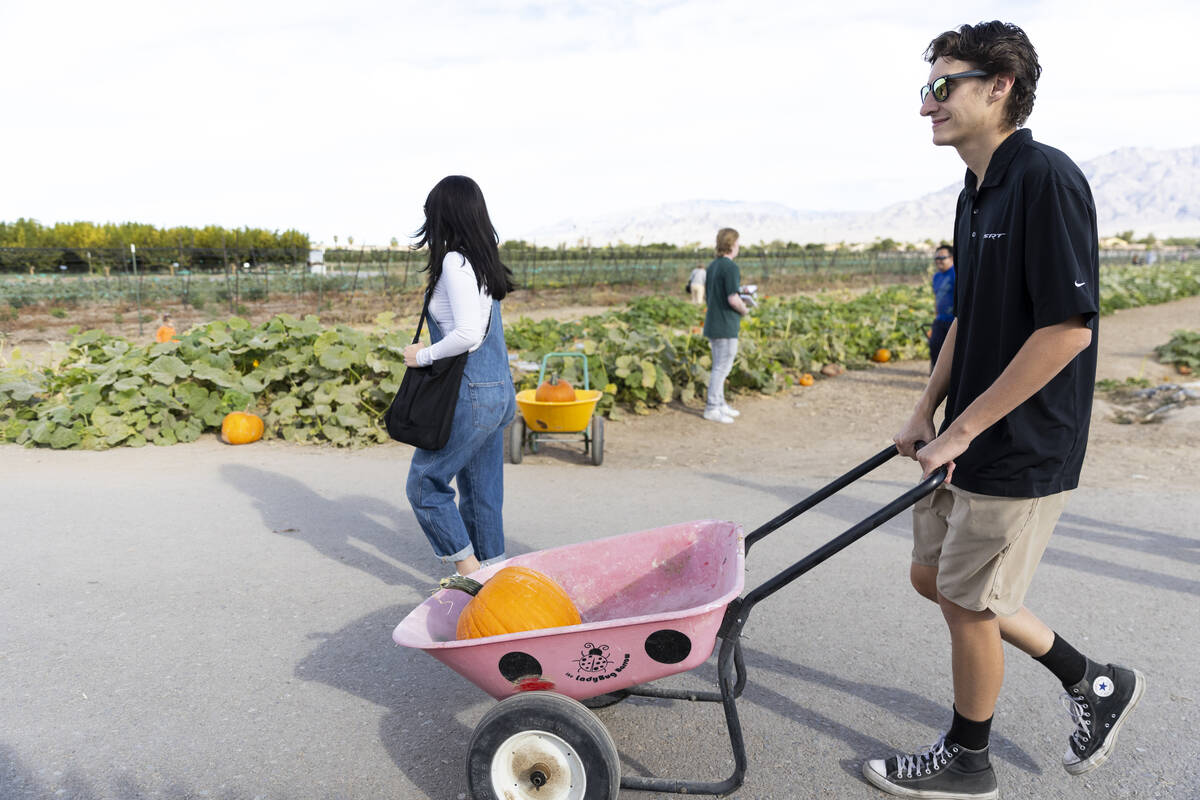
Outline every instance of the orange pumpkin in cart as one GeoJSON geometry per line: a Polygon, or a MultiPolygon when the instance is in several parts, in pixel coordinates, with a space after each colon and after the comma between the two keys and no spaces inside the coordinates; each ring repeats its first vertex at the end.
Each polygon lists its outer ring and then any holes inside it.
{"type": "Polygon", "coordinates": [[[470,577],[457,575],[441,580],[442,587],[466,592],[474,597],[461,612],[456,625],[456,638],[461,640],[538,629],[581,624],[581,617],[571,598],[555,581],[539,571],[519,566],[502,567],[483,585],[470,577]]]}
{"type": "Polygon", "coordinates": [[[559,379],[555,375],[548,380],[544,382],[536,389],[534,401],[555,403],[560,402],[572,402],[576,400],[575,391],[570,383],[559,379]]]}

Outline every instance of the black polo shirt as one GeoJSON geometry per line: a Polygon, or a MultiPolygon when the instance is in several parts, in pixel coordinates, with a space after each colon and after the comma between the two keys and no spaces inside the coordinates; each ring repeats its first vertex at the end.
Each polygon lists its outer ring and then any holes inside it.
{"type": "Polygon", "coordinates": [[[992,385],[1034,331],[1082,314],[1093,332],[1091,345],[1032,397],[980,434],[956,461],[953,483],[968,491],[997,496],[1038,497],[1076,488],[1086,447],[1096,370],[1099,298],[1098,240],[1095,207],[1089,186],[1080,170],[1063,152],[1034,141],[1029,130],[1019,130],[1010,135],[993,154],[980,187],[970,169],[957,205],[955,225],[957,331],[943,431],[969,404],[992,385]]]}

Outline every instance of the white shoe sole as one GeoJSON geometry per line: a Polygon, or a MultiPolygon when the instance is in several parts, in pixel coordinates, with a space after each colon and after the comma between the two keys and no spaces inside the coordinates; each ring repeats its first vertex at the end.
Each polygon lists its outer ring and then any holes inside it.
{"type": "Polygon", "coordinates": [[[999,794],[998,789],[994,789],[989,792],[980,794],[968,794],[939,791],[918,790],[910,789],[891,783],[887,778],[885,774],[879,771],[884,767],[884,760],[875,759],[863,763],[862,772],[867,781],[884,792],[898,797],[919,798],[926,800],[998,800],[999,794]]]}

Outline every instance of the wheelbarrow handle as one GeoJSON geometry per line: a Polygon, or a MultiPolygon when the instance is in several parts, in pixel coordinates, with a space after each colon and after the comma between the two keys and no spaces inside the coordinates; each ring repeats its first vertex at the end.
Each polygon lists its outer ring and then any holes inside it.
{"type": "Polygon", "coordinates": [[[843,475],[826,485],[764,524],[746,536],[744,546],[747,553],[754,543],[776,530],[847,486],[895,457],[899,451],[895,445],[891,445],[843,475]]]}
{"type": "MultiPolygon", "coordinates": [[[[740,631],[751,608],[760,600],[772,594],[881,525],[935,490],[947,477],[947,466],[941,466],[917,485],[780,573],[731,603],[721,629],[721,636],[731,630],[740,631]]],[[[882,451],[746,536],[744,548],[748,551],[752,544],[898,454],[897,448],[893,445],[882,451]]]]}
{"type": "Polygon", "coordinates": [[[586,354],[578,352],[552,352],[544,354],[539,372],[538,383],[539,387],[544,381],[547,362],[551,357],[577,357],[583,359],[584,386],[584,390],[589,390],[590,386],[588,370],[588,359],[586,354]]]}

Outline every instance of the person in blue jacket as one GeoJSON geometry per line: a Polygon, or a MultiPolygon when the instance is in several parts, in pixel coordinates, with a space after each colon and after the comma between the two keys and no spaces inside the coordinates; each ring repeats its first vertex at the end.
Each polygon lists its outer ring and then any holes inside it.
{"type": "Polygon", "coordinates": [[[935,299],[935,318],[930,330],[929,343],[931,373],[936,363],[947,333],[954,319],[955,301],[955,267],[953,246],[944,243],[936,249],[934,257],[935,272],[932,278],[932,287],[935,299]]]}

